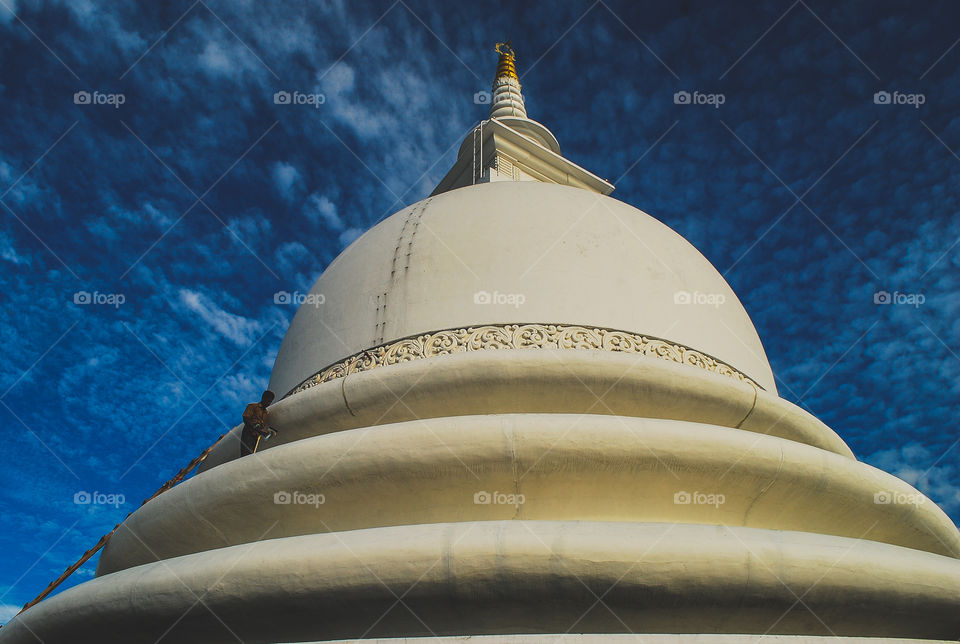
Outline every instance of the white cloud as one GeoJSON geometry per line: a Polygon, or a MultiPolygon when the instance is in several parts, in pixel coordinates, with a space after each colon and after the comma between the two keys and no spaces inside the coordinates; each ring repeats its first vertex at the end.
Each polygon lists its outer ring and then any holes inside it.
{"type": "Polygon", "coordinates": [[[295,272],[301,265],[309,263],[311,256],[310,251],[302,244],[296,241],[293,241],[282,244],[275,253],[277,266],[282,275],[288,276],[295,272]]]}
{"type": "Polygon", "coordinates": [[[103,217],[98,217],[85,223],[87,230],[98,238],[110,242],[114,242],[118,240],[119,236],[114,223],[103,217]]]}
{"type": "Polygon", "coordinates": [[[9,621],[20,611],[21,607],[13,604],[0,604],[0,623],[6,624],[9,621]]]}
{"type": "MultiPolygon", "coordinates": [[[[68,10],[75,19],[79,26],[102,42],[109,42],[116,46],[125,53],[139,55],[149,46],[149,41],[144,38],[136,31],[129,31],[122,26],[120,17],[115,13],[104,10],[103,4],[94,0],[51,0],[46,4],[57,4],[68,10]]],[[[35,7],[43,4],[35,0],[29,4],[35,7]]],[[[0,14],[4,10],[0,2],[0,14]]],[[[11,0],[2,0],[9,5],[11,0]]]]}
{"type": "Polygon", "coordinates": [[[308,202],[308,208],[304,211],[315,224],[318,216],[330,227],[336,230],[343,230],[344,224],[340,216],[338,215],[336,206],[327,196],[314,194],[309,195],[308,202]]]}
{"type": "Polygon", "coordinates": [[[258,321],[230,313],[221,308],[204,294],[188,289],[179,289],[179,302],[190,311],[198,315],[219,333],[238,345],[247,345],[256,338],[261,326],[258,321]]]}
{"type": "Polygon", "coordinates": [[[323,79],[324,87],[330,94],[339,95],[353,91],[355,80],[355,73],[352,67],[342,61],[336,63],[329,71],[323,79]]]}
{"type": "Polygon", "coordinates": [[[0,3],[0,23],[8,23],[12,22],[17,11],[17,0],[4,0],[4,2],[0,3]]]}
{"type": "Polygon", "coordinates": [[[341,247],[347,246],[364,233],[364,228],[352,227],[344,231],[339,236],[339,242],[341,247]]]}
{"type": "Polygon", "coordinates": [[[158,226],[166,229],[169,225],[173,223],[174,219],[167,214],[158,209],[149,203],[145,203],[142,208],[147,217],[158,226]]]}
{"type": "Polygon", "coordinates": [[[272,167],[271,174],[274,186],[279,194],[285,199],[289,201],[293,200],[294,196],[294,189],[299,176],[297,169],[293,165],[282,162],[275,162],[272,167]]]}
{"type": "MultiPolygon", "coordinates": [[[[265,385],[252,377],[248,374],[244,373],[231,374],[223,378],[218,385],[218,393],[231,399],[234,408],[241,409],[248,403],[256,400],[265,385]]],[[[231,424],[237,424],[241,419],[237,418],[232,420],[231,424]]]]}
{"type": "Polygon", "coordinates": [[[916,442],[911,442],[899,447],[879,451],[867,456],[863,460],[900,478],[918,489],[940,505],[947,513],[960,509],[960,488],[956,483],[958,472],[954,461],[948,457],[937,460],[940,456],[929,448],[916,442]]]}
{"type": "Polygon", "coordinates": [[[30,264],[30,258],[19,254],[13,246],[9,238],[1,232],[0,234],[0,258],[15,264],[30,264]]]}
{"type": "MultiPolygon", "coordinates": [[[[5,197],[6,203],[21,206],[39,200],[50,201],[42,194],[41,190],[29,173],[23,174],[5,161],[0,158],[0,186],[3,186],[3,191],[8,191],[5,197]]],[[[24,168],[29,167],[29,163],[20,162],[24,168]]],[[[2,15],[0,15],[0,21],[2,21],[2,15]]]]}
{"type": "Polygon", "coordinates": [[[200,56],[200,63],[202,67],[211,72],[221,74],[230,74],[236,69],[227,51],[216,41],[208,42],[203,52],[200,56]]]}
{"type": "Polygon", "coordinates": [[[388,129],[396,120],[386,112],[375,112],[369,108],[370,102],[352,97],[355,83],[355,72],[349,65],[341,61],[335,64],[321,81],[326,100],[325,104],[337,120],[349,126],[361,138],[369,138],[388,129]]]}

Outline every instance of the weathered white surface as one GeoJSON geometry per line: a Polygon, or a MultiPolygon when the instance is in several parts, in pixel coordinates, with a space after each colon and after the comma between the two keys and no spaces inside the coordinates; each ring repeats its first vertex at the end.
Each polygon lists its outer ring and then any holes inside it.
{"type": "Polygon", "coordinates": [[[398,525],[515,519],[543,520],[700,523],[812,532],[883,542],[960,558],[960,535],[948,517],[935,504],[898,478],[863,463],[792,441],[698,423],[595,415],[513,414],[441,418],[337,432],[299,441],[224,465],[191,479],[138,510],[119,529],[100,558],[98,575],[149,562],[260,539],[398,525]],[[917,505],[874,503],[874,495],[882,490],[902,498],[917,494],[917,505]],[[476,495],[485,493],[509,502],[477,503],[476,495]],[[523,503],[511,504],[507,495],[522,495],[523,503]],[[302,494],[302,503],[282,495],[302,494]]]}
{"type": "Polygon", "coordinates": [[[630,331],[672,340],[726,362],[773,392],[777,390],[761,343],[747,313],[719,273],[692,245],[666,226],[642,212],[615,199],[569,187],[528,182],[497,182],[458,189],[433,197],[402,210],[365,233],[334,260],[310,291],[325,298],[322,305],[304,304],[297,313],[280,348],[269,386],[281,396],[312,374],[345,357],[390,340],[435,330],[493,323],[541,322],[590,325],[630,331]],[[479,304],[474,301],[478,292],[523,296],[523,304],[479,304]],[[684,293],[725,300],[721,305],[675,303],[675,298],[684,293]]]}
{"type": "MultiPolygon", "coordinates": [[[[271,405],[269,422],[281,433],[260,446],[266,450],[304,438],[341,430],[421,419],[473,414],[529,413],[540,412],[613,415],[694,421],[786,438],[853,458],[852,452],[833,430],[804,410],[783,399],[732,378],[664,360],[623,353],[583,350],[522,349],[461,353],[407,362],[356,373],[315,386],[271,405]]],[[[218,445],[201,467],[202,472],[239,457],[238,428],[218,445]]]]}
{"type": "Polygon", "coordinates": [[[93,580],[42,602],[0,630],[0,643],[91,642],[154,643],[166,632],[165,641],[183,643],[266,642],[388,636],[587,632],[828,634],[949,639],[960,632],[960,560],[879,543],[839,537],[719,526],[576,522],[494,521],[395,527],[266,540],[141,566],[93,580]]]}

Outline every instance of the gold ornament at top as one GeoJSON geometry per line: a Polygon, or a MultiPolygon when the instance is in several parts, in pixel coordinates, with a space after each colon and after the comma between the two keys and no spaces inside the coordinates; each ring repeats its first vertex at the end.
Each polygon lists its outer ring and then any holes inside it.
{"type": "Polygon", "coordinates": [[[497,68],[496,79],[503,78],[510,78],[519,81],[516,71],[515,58],[515,54],[509,42],[503,43],[497,43],[495,49],[499,56],[497,68]]]}

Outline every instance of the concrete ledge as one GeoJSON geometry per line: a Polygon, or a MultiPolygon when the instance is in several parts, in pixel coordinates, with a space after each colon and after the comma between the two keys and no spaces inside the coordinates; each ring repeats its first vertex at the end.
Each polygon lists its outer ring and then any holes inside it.
{"type": "Polygon", "coordinates": [[[158,640],[211,644],[241,640],[248,643],[378,637],[584,632],[784,634],[950,639],[960,636],[960,560],[879,543],[811,534],[713,526],[576,522],[496,521],[395,527],[276,539],[186,556],[119,572],[70,588],[28,610],[0,630],[0,643],[89,641],[154,644],[158,640]]]}
{"type": "Polygon", "coordinates": [[[396,525],[511,519],[699,523],[795,530],[873,540],[960,557],[960,535],[948,517],[933,503],[903,481],[871,466],[793,441],[699,423],[595,415],[517,414],[439,418],[337,432],[302,440],[235,461],[196,476],[141,507],[122,525],[100,557],[99,575],[168,557],[259,540],[269,530],[270,538],[396,525]],[[885,492],[902,503],[875,504],[875,494],[885,492]],[[508,495],[523,495],[523,503],[515,505],[508,495]],[[501,497],[478,499],[474,495],[497,493],[501,497]]]}
{"type": "MultiPolygon", "coordinates": [[[[271,424],[282,432],[264,447],[268,450],[300,439],[344,430],[420,419],[478,414],[553,413],[612,415],[669,419],[706,423],[789,439],[853,458],[852,452],[834,431],[805,411],[780,398],[730,378],[683,365],[631,354],[584,350],[519,349],[453,354],[382,367],[318,385],[273,404],[270,412],[271,424]]],[[[203,465],[201,472],[239,457],[239,443],[236,432],[218,446],[203,465]]]]}

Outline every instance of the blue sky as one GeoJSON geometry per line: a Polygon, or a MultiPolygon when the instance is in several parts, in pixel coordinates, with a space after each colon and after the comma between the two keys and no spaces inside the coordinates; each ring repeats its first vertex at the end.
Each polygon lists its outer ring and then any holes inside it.
{"type": "MultiPolygon", "coordinates": [[[[952,2],[676,2],[451,3],[176,0],[161,3],[79,0],[0,0],[0,331],[6,359],[0,382],[5,465],[0,472],[0,501],[6,526],[0,537],[0,618],[5,620],[185,463],[238,421],[243,404],[259,397],[294,308],[273,303],[276,291],[306,291],[339,251],[381,218],[426,196],[453,162],[459,141],[489,108],[472,100],[493,78],[496,40],[513,39],[529,114],[552,129],[568,158],[618,185],[614,196],[651,214],[684,235],[724,274],[754,320],[785,398],[803,406],[839,432],[859,458],[907,479],[960,520],[957,413],[960,408],[960,184],[960,9],[952,2]],[[323,105],[276,105],[272,96],[279,90],[325,95],[323,105]],[[80,491],[123,494],[126,504],[75,504],[80,491]],[[674,94],[684,90],[715,104],[676,104],[674,94]],[[873,301],[880,290],[895,295],[887,305],[873,301]],[[97,301],[75,303],[81,291],[97,301]]],[[[90,565],[67,585],[92,576],[90,565]]]]}

